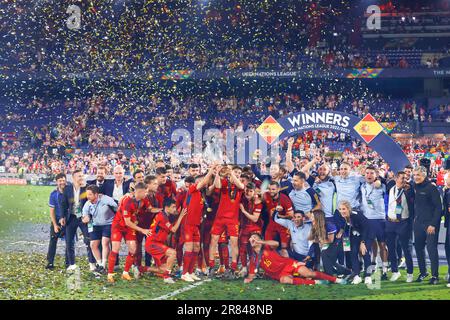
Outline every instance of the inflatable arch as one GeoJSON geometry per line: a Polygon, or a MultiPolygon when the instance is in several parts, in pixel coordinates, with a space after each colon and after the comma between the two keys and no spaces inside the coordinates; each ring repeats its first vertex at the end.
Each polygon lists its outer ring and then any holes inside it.
{"type": "Polygon", "coordinates": [[[270,144],[278,138],[280,140],[303,132],[315,130],[324,130],[347,134],[366,143],[368,146],[379,154],[389,166],[392,171],[396,172],[404,169],[404,167],[410,163],[407,157],[401,148],[390,136],[386,134],[382,127],[370,113],[366,115],[361,119],[353,115],[341,112],[326,110],[313,110],[291,114],[276,120],[270,115],[256,131],[270,144]]]}

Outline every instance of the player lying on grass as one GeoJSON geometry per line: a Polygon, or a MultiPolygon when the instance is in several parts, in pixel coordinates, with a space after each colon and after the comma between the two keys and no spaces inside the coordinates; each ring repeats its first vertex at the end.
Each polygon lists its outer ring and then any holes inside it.
{"type": "MultiPolygon", "coordinates": [[[[339,279],[321,272],[311,270],[305,266],[305,263],[294,260],[294,259],[283,257],[276,251],[279,245],[278,241],[270,240],[263,241],[260,235],[255,233],[250,236],[250,243],[256,255],[260,256],[260,267],[264,270],[265,275],[284,284],[305,285],[323,284],[328,282],[344,284],[347,282],[343,279],[339,279]]],[[[244,279],[244,283],[251,283],[255,278],[254,270],[256,266],[252,265],[252,259],[248,277],[244,279]]]]}
{"type": "Polygon", "coordinates": [[[152,255],[156,265],[156,267],[149,267],[148,270],[157,274],[163,277],[165,283],[174,283],[174,281],[170,275],[176,259],[176,250],[166,245],[169,234],[177,231],[183,218],[187,213],[187,208],[182,209],[176,222],[172,225],[169,220],[169,215],[178,215],[176,204],[176,201],[171,198],[165,198],[163,205],[163,211],[156,215],[150,227],[150,231],[147,237],[145,247],[146,252],[152,255]]]}

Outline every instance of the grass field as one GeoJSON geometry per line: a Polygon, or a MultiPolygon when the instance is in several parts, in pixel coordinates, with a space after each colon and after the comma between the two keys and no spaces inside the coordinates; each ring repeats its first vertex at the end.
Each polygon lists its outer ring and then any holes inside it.
{"type": "MultiPolygon", "coordinates": [[[[41,251],[30,253],[0,252],[0,299],[129,299],[133,300],[152,299],[167,296],[168,299],[222,299],[226,300],[309,299],[329,300],[334,299],[348,299],[355,300],[378,299],[450,300],[450,289],[446,288],[444,280],[438,286],[430,286],[426,283],[422,284],[408,284],[404,282],[404,275],[397,283],[381,282],[380,288],[371,290],[362,284],[357,286],[328,285],[309,287],[282,285],[270,280],[259,280],[247,285],[241,280],[229,281],[214,280],[206,281],[195,287],[191,288],[189,284],[179,281],[172,285],[165,285],[160,278],[145,276],[137,281],[125,282],[119,279],[112,285],[106,283],[105,279],[98,280],[89,275],[86,257],[77,258],[77,263],[82,267],[80,289],[76,290],[69,289],[67,275],[59,269],[64,265],[63,258],[58,256],[55,263],[57,271],[45,271],[45,245],[41,251]],[[171,295],[174,291],[188,287],[186,291],[171,295]]],[[[0,241],[6,236],[10,241],[15,224],[48,224],[48,196],[52,188],[27,186],[1,186],[0,191],[0,241]]],[[[447,267],[441,267],[441,276],[447,272],[447,267]]]]}

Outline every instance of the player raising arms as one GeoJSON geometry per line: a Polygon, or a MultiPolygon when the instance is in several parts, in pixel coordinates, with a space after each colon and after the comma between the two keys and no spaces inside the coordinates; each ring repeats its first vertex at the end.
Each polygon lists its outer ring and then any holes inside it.
{"type": "Polygon", "coordinates": [[[169,215],[176,215],[178,214],[175,200],[171,198],[165,198],[163,205],[163,211],[158,213],[155,217],[150,227],[150,231],[146,240],[145,250],[154,257],[156,266],[156,270],[152,267],[150,271],[161,274],[165,283],[175,283],[170,274],[176,259],[176,253],[175,249],[168,247],[166,244],[170,233],[175,233],[178,229],[183,218],[187,214],[187,210],[185,207],[180,213],[176,223],[172,225],[169,220],[169,215]]]}
{"type": "Polygon", "coordinates": [[[287,249],[289,245],[290,241],[290,234],[288,229],[276,223],[273,219],[275,211],[277,211],[280,218],[284,218],[293,217],[294,214],[291,201],[289,197],[283,193],[280,192],[280,187],[279,183],[275,181],[271,181],[269,185],[268,191],[264,193],[263,197],[263,201],[265,202],[267,210],[270,216],[270,217],[265,233],[265,238],[268,240],[274,240],[277,235],[280,237],[281,243],[281,256],[288,257],[287,249]]]}
{"type": "MultiPolygon", "coordinates": [[[[322,284],[327,282],[345,284],[346,280],[337,278],[321,272],[313,271],[306,267],[304,263],[290,258],[282,257],[276,250],[279,244],[277,241],[271,240],[262,240],[259,234],[252,234],[250,238],[250,244],[256,254],[261,255],[260,262],[261,267],[269,278],[276,280],[283,284],[304,285],[322,284]]],[[[255,278],[255,274],[250,274],[244,281],[246,283],[251,283],[255,278]]],[[[254,270],[256,266],[250,263],[250,270],[254,270]]]]}
{"type": "Polygon", "coordinates": [[[214,266],[215,268],[214,252],[219,240],[219,238],[225,230],[230,239],[232,255],[231,273],[228,269],[226,275],[229,278],[233,278],[237,269],[238,247],[239,223],[239,210],[240,202],[244,186],[238,177],[242,171],[240,167],[236,166],[231,169],[227,166],[225,166],[216,174],[214,182],[216,189],[216,191],[220,193],[220,200],[216,216],[211,231],[211,238],[209,258],[209,273],[210,277],[214,277],[215,273],[214,266]]]}
{"type": "Polygon", "coordinates": [[[108,270],[107,281],[113,283],[114,281],[114,268],[121,244],[122,239],[125,239],[128,249],[128,254],[126,258],[122,279],[127,280],[131,280],[129,273],[129,271],[135,260],[136,246],[136,232],[139,232],[145,235],[148,235],[149,231],[138,226],[137,215],[142,209],[149,206],[149,202],[146,198],[146,185],[143,183],[137,183],[135,186],[134,194],[128,194],[123,197],[119,203],[119,207],[111,226],[111,234],[112,250],[109,256],[108,263],[108,270]]]}
{"type": "MultiPolygon", "coordinates": [[[[263,221],[260,217],[263,205],[259,195],[256,192],[256,186],[253,182],[249,182],[246,186],[245,193],[240,205],[241,217],[241,230],[239,238],[239,251],[242,267],[240,274],[240,276],[245,276],[247,273],[247,255],[252,259],[256,256],[252,254],[252,249],[249,242],[251,234],[256,233],[261,235],[262,231],[262,225],[263,221]]],[[[249,271],[249,273],[254,273],[255,269],[249,271]]],[[[255,261],[252,265],[256,265],[255,261]]]]}
{"type": "Polygon", "coordinates": [[[209,170],[206,176],[197,176],[195,179],[195,183],[189,186],[188,192],[184,203],[184,207],[187,208],[187,214],[183,228],[184,242],[183,274],[182,274],[181,279],[188,282],[192,282],[196,280],[202,280],[194,274],[194,267],[200,251],[200,225],[201,225],[205,199],[205,194],[203,189],[206,187],[215,173],[217,165],[212,165],[209,170]]]}

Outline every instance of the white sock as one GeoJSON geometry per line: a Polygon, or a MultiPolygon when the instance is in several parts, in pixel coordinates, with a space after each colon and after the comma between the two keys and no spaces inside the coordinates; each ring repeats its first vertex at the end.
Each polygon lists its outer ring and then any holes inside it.
{"type": "Polygon", "coordinates": [[[388,262],[384,262],[383,261],[382,266],[383,273],[386,273],[388,269],[388,262]]]}

